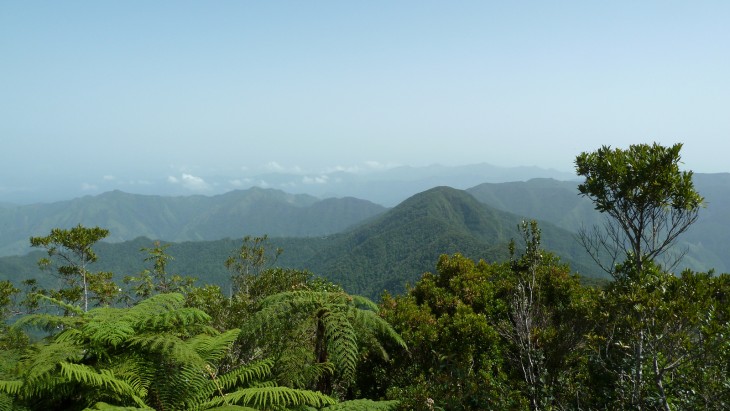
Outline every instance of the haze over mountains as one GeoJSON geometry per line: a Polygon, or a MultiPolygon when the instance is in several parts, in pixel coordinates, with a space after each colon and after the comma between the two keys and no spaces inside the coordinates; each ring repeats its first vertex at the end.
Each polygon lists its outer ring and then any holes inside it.
{"type": "MultiPolygon", "coordinates": [[[[311,237],[272,238],[271,245],[285,250],[278,262],[281,266],[307,269],[324,276],[351,291],[375,297],[383,290],[401,292],[407,282],[415,282],[422,273],[433,269],[439,255],[459,252],[472,258],[503,262],[508,256],[508,241],[519,236],[517,227],[522,218],[479,202],[467,192],[448,187],[437,187],[413,196],[395,207],[337,234],[311,237]]],[[[240,240],[229,239],[175,243],[167,251],[176,258],[170,265],[170,271],[197,277],[204,283],[225,285],[228,277],[223,264],[226,258],[240,246],[240,240]]],[[[140,248],[152,246],[152,239],[140,238],[120,243],[101,243],[96,246],[100,259],[95,269],[114,272],[121,276],[138,273],[144,266],[140,248]]],[[[573,247],[573,234],[544,221],[542,225],[545,246],[561,255],[576,269],[590,276],[600,275],[581,252],[573,247]]],[[[36,251],[25,256],[0,258],[0,279],[43,277],[34,264],[43,253],[36,251]]],[[[272,196],[267,201],[272,204],[271,198],[282,198],[280,191],[252,189],[272,196]]]]}
{"type": "MultiPolygon", "coordinates": [[[[246,235],[270,235],[273,244],[286,250],[279,261],[280,265],[311,270],[346,286],[350,291],[375,296],[382,290],[402,290],[406,282],[414,282],[423,272],[432,270],[439,255],[460,252],[472,258],[502,261],[508,257],[506,244],[512,239],[519,239],[517,225],[524,218],[538,219],[543,232],[543,247],[556,253],[576,271],[590,277],[606,276],[593,263],[574,238],[579,226],[597,223],[601,217],[588,200],[578,195],[577,182],[539,178],[526,181],[478,184],[464,190],[444,186],[432,187],[409,197],[390,209],[368,200],[349,197],[321,199],[311,195],[287,193],[281,190],[253,188],[212,196],[149,196],[116,191],[55,203],[0,207],[0,254],[0,278],[18,279],[41,275],[34,266],[40,253],[17,257],[9,255],[27,253],[29,236],[45,235],[54,227],[68,228],[80,223],[87,226],[96,225],[110,229],[109,243],[99,244],[100,261],[97,268],[125,275],[133,274],[143,269],[143,256],[138,249],[150,246],[154,238],[173,243],[168,252],[175,257],[170,270],[223,285],[228,277],[222,262],[240,245],[240,238],[246,235]]],[[[682,266],[702,271],[713,269],[724,273],[730,266],[730,257],[727,252],[730,236],[723,228],[730,226],[730,174],[695,174],[695,185],[707,201],[707,208],[702,210],[698,222],[682,237],[680,246],[689,249],[682,266]]],[[[400,179],[402,196],[429,180],[415,173],[412,187],[400,179]]]]}
{"type": "Polygon", "coordinates": [[[111,230],[107,242],[119,242],[133,239],[140,236],[172,242],[240,238],[246,235],[260,235],[300,237],[321,236],[339,232],[354,224],[383,212],[386,208],[368,201],[351,198],[333,198],[321,200],[312,196],[300,194],[294,195],[271,189],[252,188],[247,190],[238,190],[211,197],[199,195],[182,197],[167,197],[132,194],[116,191],[56,203],[0,208],[0,255],[22,254],[29,250],[29,237],[46,235],[53,228],[70,228],[80,223],[86,226],[99,226],[111,230]]]}
{"type": "Polygon", "coordinates": [[[320,198],[339,197],[353,197],[365,199],[389,207],[396,205],[410,196],[436,186],[444,185],[464,189],[486,182],[524,181],[533,178],[551,178],[559,180],[570,180],[576,177],[570,173],[534,167],[499,167],[488,164],[476,164],[464,166],[450,166],[434,165],[423,167],[400,166],[394,167],[374,163],[351,167],[336,167],[321,171],[313,171],[296,169],[288,170],[274,163],[270,165],[269,170],[259,172],[242,170],[236,174],[212,175],[196,175],[176,172],[172,174],[155,176],[140,175],[124,176],[78,176],[72,179],[47,181],[15,188],[0,184],[0,205],[26,204],[55,202],[117,190],[129,193],[166,196],[211,195],[223,194],[229,191],[254,187],[279,189],[288,193],[313,195],[320,198]]]}

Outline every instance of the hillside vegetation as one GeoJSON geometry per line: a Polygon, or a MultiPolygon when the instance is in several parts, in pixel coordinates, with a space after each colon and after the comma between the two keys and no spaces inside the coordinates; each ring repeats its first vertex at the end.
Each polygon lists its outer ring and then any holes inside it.
{"type": "MultiPolygon", "coordinates": [[[[480,201],[493,207],[522,216],[552,223],[564,229],[575,233],[583,226],[589,227],[602,222],[602,215],[594,209],[593,205],[587,198],[579,196],[576,182],[547,179],[533,179],[525,182],[493,183],[484,183],[466,190],[480,201]]],[[[730,174],[696,174],[694,177],[695,185],[705,198],[706,205],[699,214],[698,220],[679,240],[676,246],[677,250],[687,250],[687,254],[676,272],[686,268],[702,271],[713,269],[720,272],[730,271],[730,255],[727,250],[730,239],[730,232],[724,228],[730,225],[730,174]]]]}
{"type": "MultiPolygon", "coordinates": [[[[17,270],[0,284],[0,410],[170,410],[209,411],[506,410],[722,410],[730,408],[730,275],[686,270],[675,276],[659,259],[696,220],[706,200],[693,185],[692,174],[678,169],[680,146],[640,145],[623,150],[605,146],[577,157],[577,173],[587,179],[577,189],[608,218],[602,227],[609,235],[594,231],[577,235],[592,259],[576,253],[575,233],[486,205],[464,190],[440,186],[412,196],[398,206],[340,233],[307,238],[259,237],[165,244],[142,237],[122,243],[101,243],[110,233],[106,228],[78,225],[29,238],[37,253],[0,259],[0,271],[17,270]],[[585,279],[600,272],[589,261],[597,262],[611,280],[589,285],[585,279]],[[611,254],[610,265],[603,264],[602,250],[611,254]],[[33,273],[34,259],[46,271],[33,273]]],[[[561,197],[559,183],[536,180],[519,187],[478,187],[479,194],[508,208],[510,192],[529,213],[545,197],[554,196],[566,215],[582,206],[561,197]]],[[[547,219],[566,217],[558,212],[543,211],[547,219]]]]}
{"type": "MultiPolygon", "coordinates": [[[[383,290],[402,293],[406,283],[414,283],[422,273],[431,270],[439,255],[459,252],[471,258],[497,262],[507,257],[507,244],[520,236],[517,228],[522,218],[514,214],[498,210],[480,202],[465,191],[446,187],[438,187],[414,196],[392,209],[367,222],[339,234],[309,238],[271,237],[271,244],[284,250],[278,261],[281,266],[308,270],[341,285],[349,292],[377,298],[383,290]]],[[[223,263],[230,254],[240,246],[240,240],[225,239],[221,240],[172,243],[168,251],[175,259],[168,265],[172,272],[199,278],[201,283],[226,285],[229,275],[223,263]]],[[[151,246],[153,240],[142,237],[130,241],[117,244],[101,242],[97,246],[100,257],[98,269],[130,276],[144,269],[139,250],[151,246]]],[[[578,272],[587,277],[605,277],[583,250],[575,247],[574,235],[549,223],[542,223],[546,247],[560,256],[578,272]]],[[[35,264],[40,255],[36,252],[23,257],[0,257],[0,279],[15,279],[40,277],[41,273],[35,264]]]]}
{"type": "Polygon", "coordinates": [[[0,256],[20,254],[28,251],[28,237],[36,235],[41,235],[53,228],[70,228],[78,224],[106,227],[112,234],[105,241],[114,242],[128,241],[141,236],[172,242],[241,238],[245,235],[260,235],[305,237],[326,235],[338,232],[383,212],[385,208],[365,200],[350,198],[331,198],[323,200],[307,195],[294,195],[271,189],[250,188],[210,197],[204,196],[169,197],[130,194],[119,191],[57,203],[0,208],[0,256]]]}

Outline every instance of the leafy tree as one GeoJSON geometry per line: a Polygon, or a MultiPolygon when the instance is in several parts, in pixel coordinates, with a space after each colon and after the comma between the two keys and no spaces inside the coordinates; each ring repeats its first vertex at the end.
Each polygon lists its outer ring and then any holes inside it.
{"type": "Polygon", "coordinates": [[[255,276],[265,269],[273,266],[283,250],[277,247],[271,254],[267,235],[258,237],[244,236],[241,247],[233,254],[229,256],[225,262],[225,266],[231,273],[231,295],[239,290],[246,292],[246,279],[255,276]]]}
{"type": "MultiPolygon", "coordinates": [[[[601,306],[605,308],[603,326],[599,328],[595,346],[604,375],[606,401],[619,408],[672,410],[672,404],[687,396],[677,395],[672,386],[677,377],[693,367],[688,365],[695,349],[702,345],[700,324],[706,311],[684,296],[671,292],[682,288],[679,280],[658,265],[658,259],[670,249],[677,237],[688,229],[696,220],[704,199],[693,189],[692,172],[679,170],[681,143],[666,148],[655,143],[630,146],[628,150],[612,149],[605,146],[595,152],[583,153],[576,158],[576,172],[586,178],[578,190],[593,201],[597,210],[607,215],[603,233],[596,227],[591,235],[585,230],[579,235],[583,244],[600,265],[599,251],[607,251],[612,257],[611,266],[602,265],[616,280],[607,290],[601,306]],[[624,263],[614,265],[621,253],[625,255],[624,263]]],[[[679,260],[681,255],[667,266],[671,269],[679,260]]]]}
{"type": "MultiPolygon", "coordinates": [[[[508,300],[509,307],[508,312],[509,321],[505,321],[500,329],[502,334],[509,340],[514,348],[514,358],[520,369],[528,390],[528,395],[531,410],[538,410],[546,406],[550,398],[547,392],[546,382],[548,371],[545,365],[546,360],[544,350],[539,345],[536,337],[540,329],[546,327],[543,323],[546,319],[538,303],[540,290],[537,275],[538,267],[542,259],[542,251],[540,247],[540,232],[536,222],[523,222],[521,227],[526,249],[520,261],[512,262],[512,272],[516,274],[513,283],[513,290],[508,300]]],[[[514,241],[510,245],[510,252],[514,254],[514,241]]]]}
{"type": "MultiPolygon", "coordinates": [[[[618,409],[723,409],[728,407],[730,380],[726,335],[730,327],[728,312],[727,275],[715,277],[709,274],[697,274],[687,271],[679,278],[650,263],[645,263],[643,271],[618,279],[608,287],[599,302],[596,314],[601,324],[592,334],[590,338],[596,361],[589,384],[598,395],[596,404],[618,409]]],[[[634,267],[620,268],[634,271],[634,267]]]]}
{"type": "Polygon", "coordinates": [[[583,348],[586,341],[584,335],[594,327],[589,315],[593,308],[591,290],[582,288],[577,277],[571,275],[568,267],[560,263],[557,257],[542,249],[540,229],[535,221],[523,221],[520,227],[525,250],[519,258],[514,257],[516,247],[513,241],[510,245],[510,252],[513,256],[508,266],[503,265],[494,278],[497,299],[504,302],[506,308],[497,320],[497,328],[507,343],[506,358],[511,366],[521,376],[523,391],[528,400],[531,410],[549,409],[557,404],[565,407],[576,398],[587,394],[577,374],[581,370],[578,358],[586,353],[583,348]]]}
{"type": "Polygon", "coordinates": [[[89,311],[89,299],[96,299],[99,304],[110,304],[119,289],[111,281],[111,273],[93,273],[88,270],[88,265],[95,262],[98,258],[92,247],[96,243],[108,235],[110,231],[97,227],[89,228],[79,225],[70,229],[53,228],[48,236],[30,238],[31,246],[43,248],[47,251],[48,257],[40,260],[38,265],[42,268],[48,268],[55,263],[58,275],[67,287],[56,291],[53,295],[64,301],[72,303],[82,302],[84,311],[89,311]]]}
{"type": "Polygon", "coordinates": [[[382,303],[383,315],[403,337],[410,349],[408,353],[402,353],[391,363],[373,365],[377,378],[385,379],[386,390],[390,398],[403,398],[403,409],[429,410],[438,407],[457,410],[506,409],[559,409],[580,408],[575,399],[590,395],[590,389],[585,384],[583,357],[587,354],[585,336],[594,326],[590,315],[595,309],[595,291],[581,286],[578,278],[552,254],[540,248],[540,232],[535,222],[521,224],[525,244],[524,253],[518,257],[514,256],[516,245],[511,246],[512,260],[500,263],[475,262],[458,254],[439,258],[436,274],[426,273],[405,296],[392,297],[386,294],[382,303]]]}
{"type": "Polygon", "coordinates": [[[457,410],[505,409],[524,409],[526,404],[521,395],[510,387],[508,375],[503,358],[506,349],[495,323],[497,312],[505,309],[504,302],[496,298],[496,288],[492,280],[499,268],[481,261],[477,263],[456,253],[450,257],[443,254],[436,265],[436,273],[427,273],[404,295],[393,297],[387,294],[383,298],[381,309],[384,317],[402,336],[409,348],[409,352],[400,352],[387,363],[378,362],[372,365],[375,380],[383,380],[379,387],[388,397],[402,400],[401,409],[424,410],[440,409],[457,410]]]}
{"type": "Polygon", "coordinates": [[[152,247],[148,248],[143,248],[139,250],[148,254],[143,261],[148,262],[152,262],[152,268],[143,270],[138,276],[125,276],[124,283],[132,285],[132,289],[121,298],[128,302],[148,298],[157,293],[183,292],[194,284],[195,279],[191,277],[183,277],[177,274],[167,274],[167,264],[175,258],[170,255],[166,251],[170,244],[162,245],[159,241],[155,241],[152,247]]]}
{"type": "Polygon", "coordinates": [[[1,328],[13,313],[15,304],[15,298],[21,291],[13,285],[10,281],[6,280],[0,282],[0,326],[1,328]]]}
{"type": "Polygon", "coordinates": [[[670,249],[675,239],[695,222],[704,200],[694,189],[691,171],[681,171],[679,167],[681,144],[665,147],[655,143],[651,145],[645,144],[631,145],[628,150],[615,149],[605,146],[593,152],[582,152],[575,160],[577,174],[586,178],[578,187],[580,193],[593,201],[596,209],[609,217],[604,224],[605,231],[594,226],[593,232],[583,229],[580,235],[582,243],[596,261],[609,273],[615,274],[614,265],[621,253],[625,253],[627,259],[631,259],[636,270],[641,271],[645,262],[655,260],[670,249]],[[610,265],[600,260],[602,251],[611,256],[610,265]]]}

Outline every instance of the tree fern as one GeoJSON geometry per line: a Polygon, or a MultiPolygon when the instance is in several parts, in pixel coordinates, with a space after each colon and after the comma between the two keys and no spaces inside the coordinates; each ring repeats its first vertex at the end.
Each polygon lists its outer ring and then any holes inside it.
{"type": "Polygon", "coordinates": [[[141,406],[145,405],[142,399],[137,396],[137,391],[127,382],[114,376],[113,372],[103,369],[98,371],[91,367],[80,364],[74,364],[61,361],[60,365],[61,371],[61,375],[65,377],[70,381],[75,381],[83,384],[88,387],[96,387],[101,388],[106,392],[112,392],[118,395],[131,398],[135,404],[141,406]]]}
{"type": "MultiPolygon", "coordinates": [[[[306,345],[313,353],[312,357],[315,363],[324,364],[330,363],[334,365],[338,384],[346,388],[354,379],[356,368],[360,354],[359,349],[363,340],[370,340],[374,336],[390,338],[405,347],[405,343],[389,324],[377,315],[377,307],[372,301],[360,296],[352,296],[343,292],[309,291],[292,291],[273,295],[263,300],[260,311],[254,314],[247,326],[251,335],[264,334],[274,328],[289,330],[290,336],[296,343],[292,346],[283,348],[294,354],[277,353],[277,358],[283,361],[301,356],[296,355],[302,348],[302,343],[307,341],[306,345]]],[[[328,394],[332,392],[334,382],[330,380],[332,374],[320,373],[308,386],[317,388],[328,394]]],[[[301,374],[293,379],[290,374],[284,378],[299,382],[301,374]]],[[[293,366],[285,364],[277,367],[289,371],[293,366]]],[[[319,371],[329,370],[325,367],[317,367],[319,371]]],[[[379,344],[379,352],[385,352],[379,344]]]]}
{"type": "Polygon", "coordinates": [[[183,307],[184,300],[180,294],[156,295],[128,309],[96,308],[75,317],[59,317],[47,315],[32,316],[19,322],[17,326],[37,325],[61,328],[61,332],[29,349],[15,369],[15,375],[0,381],[1,404],[32,404],[32,408],[51,409],[73,406],[78,408],[118,410],[129,409],[204,410],[208,408],[233,409],[307,404],[319,407],[334,403],[334,400],[319,393],[282,387],[266,382],[273,364],[270,359],[241,367],[234,367],[219,375],[218,365],[240,333],[235,329],[220,334],[207,325],[211,318],[200,310],[183,307]]]}

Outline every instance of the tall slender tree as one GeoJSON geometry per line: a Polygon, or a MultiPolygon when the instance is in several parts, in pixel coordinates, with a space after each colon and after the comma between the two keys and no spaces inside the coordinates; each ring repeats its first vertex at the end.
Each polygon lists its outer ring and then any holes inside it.
{"type": "Polygon", "coordinates": [[[80,224],[70,229],[52,229],[49,235],[40,237],[30,237],[31,246],[46,249],[48,257],[40,260],[38,265],[42,268],[49,268],[54,265],[58,275],[65,284],[67,288],[59,290],[57,294],[62,300],[73,303],[81,300],[84,311],[88,311],[91,287],[98,292],[98,297],[101,302],[108,303],[118,290],[111,282],[111,275],[107,273],[92,273],[87,267],[99,259],[93,248],[94,244],[108,236],[109,231],[98,227],[85,227],[80,224]]]}
{"type": "MultiPolygon", "coordinates": [[[[604,146],[593,152],[583,152],[575,159],[576,173],[586,179],[578,187],[580,194],[589,198],[595,205],[596,210],[607,215],[603,230],[596,227],[592,230],[582,229],[579,237],[586,249],[604,270],[614,275],[620,274],[613,269],[615,264],[622,254],[633,261],[633,266],[640,272],[646,261],[655,261],[669,250],[678,236],[687,230],[696,220],[704,199],[695,189],[692,180],[693,172],[680,170],[682,143],[667,147],[654,143],[632,145],[626,150],[604,146]],[[611,256],[611,262],[601,261],[601,255],[606,252],[611,256]]],[[[677,262],[676,258],[668,264],[670,269],[677,262]]]]}

